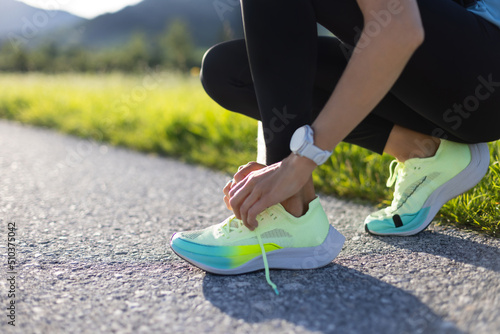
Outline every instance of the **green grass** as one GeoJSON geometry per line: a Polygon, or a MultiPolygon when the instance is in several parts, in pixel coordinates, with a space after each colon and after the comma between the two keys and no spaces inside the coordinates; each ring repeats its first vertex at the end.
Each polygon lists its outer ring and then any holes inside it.
{"type": "Polygon", "coordinates": [[[202,163],[210,167],[227,171],[234,170],[242,162],[253,158],[256,147],[256,122],[252,122],[239,115],[234,115],[220,108],[205,95],[196,79],[173,74],[162,73],[151,76],[132,76],[117,74],[103,76],[74,74],[52,76],[39,74],[17,75],[3,75],[0,79],[0,117],[45,127],[56,128],[62,132],[128,147],[142,151],[178,157],[187,162],[202,163]]]}
{"type": "MultiPolygon", "coordinates": [[[[66,133],[128,147],[141,151],[177,157],[185,162],[202,164],[208,167],[232,173],[239,165],[255,159],[257,122],[222,109],[205,94],[197,78],[165,73],[154,73],[140,76],[118,74],[98,75],[70,74],[53,75],[33,74],[3,74],[0,78],[0,117],[34,125],[54,128],[66,133]]],[[[377,155],[352,145],[340,144],[330,161],[316,170],[314,180],[319,191],[348,198],[386,204],[390,202],[391,190],[385,187],[390,157],[377,155]]],[[[437,216],[441,223],[482,231],[496,237],[500,237],[500,167],[499,163],[500,151],[498,143],[490,144],[493,163],[487,176],[476,188],[446,204],[437,216]]]]}

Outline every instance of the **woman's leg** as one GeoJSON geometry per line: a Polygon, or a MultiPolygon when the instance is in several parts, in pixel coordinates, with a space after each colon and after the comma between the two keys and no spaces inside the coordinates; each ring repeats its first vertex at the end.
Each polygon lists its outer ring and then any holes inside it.
{"type": "Polygon", "coordinates": [[[241,0],[248,57],[262,121],[267,151],[266,163],[271,164],[282,160],[289,155],[288,145],[295,129],[312,121],[313,84],[315,76],[317,48],[317,35],[315,15],[313,7],[309,0],[241,0]]]}
{"type": "MultiPolygon", "coordinates": [[[[251,74],[244,40],[235,40],[216,45],[207,51],[202,64],[201,81],[208,95],[216,102],[228,110],[246,115],[257,120],[262,120],[251,74]]],[[[318,37],[318,53],[316,67],[316,76],[313,86],[312,117],[313,121],[321,110],[328,99],[345,68],[347,61],[341,51],[338,39],[331,37],[318,37]]],[[[381,154],[394,124],[373,113],[362,121],[360,125],[349,134],[345,141],[381,154]]],[[[398,99],[388,94],[375,109],[375,111],[387,109],[412,112],[398,99]]],[[[274,147],[279,152],[273,154],[289,154],[288,144],[283,147],[274,147]]],[[[290,137],[295,129],[286,128],[283,132],[290,131],[290,137]]]]}
{"type": "MultiPolygon", "coordinates": [[[[469,12],[464,8],[448,0],[420,0],[418,2],[426,39],[412,57],[389,93],[409,107],[411,112],[394,109],[383,109],[372,112],[395,124],[384,149],[405,160],[412,157],[427,157],[436,154],[430,159],[412,159],[396,167],[397,178],[391,178],[391,183],[396,180],[394,199],[391,206],[370,215],[365,221],[365,227],[369,232],[384,235],[412,235],[425,229],[445,202],[476,185],[488,170],[489,152],[486,144],[465,145],[452,142],[476,143],[500,138],[499,119],[500,94],[497,89],[500,85],[500,57],[500,29],[469,12]],[[434,142],[434,137],[446,138],[454,141],[434,142]],[[422,150],[422,144],[429,146],[422,150]]],[[[353,38],[352,31],[345,30],[350,23],[340,26],[329,14],[335,11],[335,3],[324,0],[314,0],[319,21],[346,43],[353,38]]],[[[383,27],[383,22],[390,19],[389,11],[373,13],[373,18],[365,28],[373,39],[383,27]]],[[[368,33],[356,45],[369,45],[370,39],[368,33]]]]}
{"type": "MultiPolygon", "coordinates": [[[[271,164],[281,161],[289,155],[289,143],[294,130],[312,121],[313,87],[315,75],[317,47],[317,33],[315,15],[312,5],[309,0],[241,0],[248,60],[252,77],[266,144],[266,164],[271,164]]],[[[299,193],[281,203],[292,215],[301,216],[307,211],[308,204],[316,197],[311,178],[299,193]]]]}
{"type": "MultiPolygon", "coordinates": [[[[500,34],[499,30],[449,0],[419,2],[427,32],[426,41],[409,63],[408,67],[389,94],[357,128],[344,141],[367,148],[379,153],[383,151],[392,126],[396,124],[423,134],[459,142],[477,142],[498,139],[499,131],[496,108],[499,104],[498,82],[492,73],[499,73],[497,69],[500,44],[491,42],[500,34]],[[452,41],[455,35],[460,41],[452,41]]],[[[269,163],[289,154],[288,141],[296,126],[277,126],[276,122],[281,120],[274,112],[279,112],[278,108],[268,108],[259,112],[257,99],[243,40],[218,45],[208,52],[203,67],[203,73],[208,72],[203,81],[208,93],[219,103],[230,110],[243,113],[257,119],[267,120],[267,139],[278,137],[281,145],[268,145],[269,163]],[[273,128],[281,131],[277,133],[272,132],[273,128]],[[264,119],[260,113],[268,115],[264,119]]],[[[343,44],[332,38],[319,38],[315,72],[313,96],[311,109],[313,120],[333,90],[345,66],[347,57],[363,25],[361,14],[355,2],[350,0],[333,1],[317,0],[313,2],[317,15],[317,20],[344,40],[343,44]]],[[[288,87],[293,86],[292,81],[280,80],[286,95],[287,90],[296,100],[305,95],[305,100],[310,101],[310,95],[288,87]]],[[[304,120],[309,112],[288,107],[283,119],[288,122],[290,118],[304,120]]],[[[294,73],[295,69],[305,64],[298,62],[281,68],[290,75],[300,79],[300,73],[294,73]]],[[[263,89],[266,101],[271,100],[270,105],[285,104],[273,101],[275,89],[270,88],[263,89]]],[[[265,78],[267,83],[275,82],[270,78],[265,78]]],[[[263,50],[266,57],[271,53],[263,50]]],[[[422,145],[430,145],[428,140],[422,145]]]]}
{"type": "Polygon", "coordinates": [[[246,46],[244,40],[234,40],[215,45],[205,53],[202,63],[200,77],[203,86],[208,95],[216,102],[223,107],[228,110],[242,114],[258,120],[261,119],[248,60],[246,46]]]}
{"type": "MultiPolygon", "coordinates": [[[[500,129],[497,125],[500,120],[499,109],[500,103],[500,29],[471,13],[451,0],[418,0],[425,33],[425,41],[416,52],[389,93],[409,108],[402,110],[387,108],[377,108],[373,113],[403,127],[432,136],[467,143],[490,141],[500,138],[500,129]]],[[[334,1],[324,0],[312,0],[319,23],[332,31],[344,44],[342,51],[347,55],[356,41],[363,26],[363,19],[354,12],[361,13],[355,1],[345,0],[334,1]]],[[[376,14],[372,21],[373,34],[378,29],[383,29],[383,21],[391,18],[385,12],[376,14]]],[[[359,43],[369,44],[369,40],[363,40],[359,43]]]]}
{"type": "MultiPolygon", "coordinates": [[[[201,75],[202,84],[211,98],[226,109],[246,115],[255,119],[261,120],[257,99],[247,57],[246,45],[244,40],[237,40],[219,44],[208,50],[203,60],[201,75]]],[[[321,36],[318,40],[318,48],[317,73],[313,87],[312,115],[313,120],[321,110],[328,99],[343,71],[347,62],[339,47],[339,41],[335,38],[321,36]]],[[[393,125],[392,123],[375,115],[369,115],[345,140],[381,154],[393,125]]],[[[298,196],[292,199],[292,203],[283,203],[292,214],[300,215],[305,209],[304,204],[307,204],[310,197],[314,197],[314,189],[311,181],[307,187],[307,194],[303,197],[298,196]]],[[[385,108],[401,110],[408,108],[397,99],[389,95],[376,108],[385,108]]],[[[282,154],[289,155],[288,143],[282,147],[273,147],[282,154]]],[[[290,132],[290,137],[295,128],[283,129],[290,132]]]]}

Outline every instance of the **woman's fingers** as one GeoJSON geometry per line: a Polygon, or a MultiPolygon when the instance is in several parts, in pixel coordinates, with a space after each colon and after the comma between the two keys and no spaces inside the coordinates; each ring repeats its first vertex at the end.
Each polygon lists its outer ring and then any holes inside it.
{"type": "Polygon", "coordinates": [[[224,198],[223,199],[225,204],[228,209],[228,210],[233,211],[232,207],[231,206],[229,201],[229,197],[228,196],[224,196],[224,198]]]}
{"type": "Polygon", "coordinates": [[[246,224],[244,225],[251,226],[252,226],[251,230],[252,230],[258,226],[257,216],[267,208],[270,206],[264,198],[265,197],[261,197],[259,200],[254,203],[253,204],[251,208],[247,211],[246,216],[246,224]]]}
{"type": "Polygon", "coordinates": [[[244,179],[233,186],[229,193],[230,197],[230,204],[237,218],[242,220],[247,227],[253,230],[258,225],[257,216],[267,208],[284,200],[296,194],[303,186],[307,181],[316,165],[312,160],[293,155],[283,161],[252,172],[244,179]]]}
{"type": "Polygon", "coordinates": [[[229,192],[234,184],[236,180],[232,179],[230,180],[226,183],[226,184],[223,189],[223,192],[225,196],[229,196],[229,192]]]}
{"type": "MultiPolygon", "coordinates": [[[[269,197],[265,195],[269,192],[269,185],[272,180],[275,173],[275,169],[267,167],[267,168],[251,173],[243,180],[233,187],[230,192],[230,204],[236,217],[242,220],[247,227],[252,230],[258,226],[258,224],[255,218],[262,211],[267,208],[267,206],[261,207],[268,203],[266,202],[260,201],[261,197],[269,197]],[[256,208],[255,205],[257,202],[261,203],[256,208]]],[[[269,206],[273,204],[272,202],[269,206]]]]}
{"type": "Polygon", "coordinates": [[[254,208],[256,201],[257,203],[260,198],[260,196],[259,192],[254,189],[245,199],[239,209],[239,213],[246,227],[250,229],[250,230],[254,230],[258,225],[258,223],[255,219],[252,221],[248,220],[248,212],[254,208]]]}
{"type": "MultiPolygon", "coordinates": [[[[255,219],[251,225],[247,218],[248,212],[253,206],[254,203],[259,200],[260,197],[265,195],[269,188],[269,183],[273,180],[273,176],[280,165],[280,163],[269,166],[265,166],[258,164],[248,168],[253,168],[257,167],[258,169],[251,172],[242,180],[232,187],[229,193],[230,204],[236,217],[244,222],[246,226],[253,230],[253,228],[257,226],[255,219]]],[[[255,216],[266,208],[265,206],[261,211],[257,212],[255,216]]]]}
{"type": "Polygon", "coordinates": [[[258,164],[249,164],[241,168],[239,172],[235,175],[235,182],[224,190],[227,191],[225,199],[226,205],[231,208],[236,217],[244,222],[245,226],[252,230],[258,226],[257,217],[265,209],[286,199],[296,194],[307,181],[315,167],[316,166],[314,162],[306,158],[291,156],[283,161],[269,166],[265,166],[258,164]],[[242,175],[246,175],[245,177],[241,179],[242,175]],[[240,180],[236,179],[237,175],[240,180]]]}
{"type": "Polygon", "coordinates": [[[266,167],[265,165],[254,162],[250,162],[245,165],[243,165],[238,168],[238,172],[234,176],[234,178],[227,182],[223,189],[224,197],[224,201],[226,205],[229,210],[233,211],[233,207],[231,206],[230,201],[231,197],[230,192],[236,184],[240,182],[246,178],[249,174],[255,171],[262,169],[266,167]]]}
{"type": "Polygon", "coordinates": [[[243,203],[248,195],[252,192],[253,187],[247,185],[249,182],[249,176],[234,185],[231,189],[229,193],[229,201],[235,215],[237,219],[242,219],[240,212],[240,208],[243,203]]]}
{"type": "Polygon", "coordinates": [[[232,208],[229,202],[230,197],[229,196],[229,192],[235,183],[234,179],[232,179],[228,181],[223,189],[224,197],[223,199],[226,206],[231,212],[232,210],[232,208]]]}
{"type": "Polygon", "coordinates": [[[236,182],[240,182],[252,172],[255,171],[265,168],[266,166],[262,164],[260,164],[256,162],[250,162],[245,165],[241,166],[238,168],[238,172],[234,175],[234,179],[236,182]]]}

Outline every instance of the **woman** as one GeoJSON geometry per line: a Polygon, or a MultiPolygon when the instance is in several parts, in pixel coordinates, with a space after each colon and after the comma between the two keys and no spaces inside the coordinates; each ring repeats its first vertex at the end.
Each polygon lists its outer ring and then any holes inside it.
{"type": "Polygon", "coordinates": [[[171,240],[172,249],[183,258],[207,271],[224,274],[235,274],[265,268],[269,283],[268,268],[315,268],[328,264],[340,251],[344,238],[330,226],[315,194],[311,174],[317,165],[325,161],[339,142],[344,141],[381,153],[385,152],[396,157],[397,165],[387,184],[396,183],[392,205],[367,217],[364,225],[368,232],[380,235],[413,235],[425,229],[445,202],[476,185],[487,171],[490,156],[485,142],[500,139],[500,2],[496,0],[468,1],[428,0],[241,0],[246,40],[233,41],[217,45],[208,51],[203,62],[202,81],[207,93],[222,106],[262,121],[267,149],[266,166],[254,163],[241,167],[224,190],[226,204],[235,214],[220,224],[201,231],[176,233],[171,240]],[[316,22],[330,30],[336,37],[317,37],[316,22]]]}

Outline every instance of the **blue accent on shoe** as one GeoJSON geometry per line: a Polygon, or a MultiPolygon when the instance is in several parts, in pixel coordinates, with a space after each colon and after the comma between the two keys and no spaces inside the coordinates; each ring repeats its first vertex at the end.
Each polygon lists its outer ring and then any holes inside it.
{"type": "Polygon", "coordinates": [[[419,229],[426,220],[426,218],[429,213],[430,207],[425,207],[420,210],[414,214],[408,214],[400,215],[400,218],[404,226],[396,227],[394,223],[393,217],[388,218],[380,220],[372,220],[366,223],[365,226],[368,232],[375,234],[393,234],[409,232],[419,229]]]}

